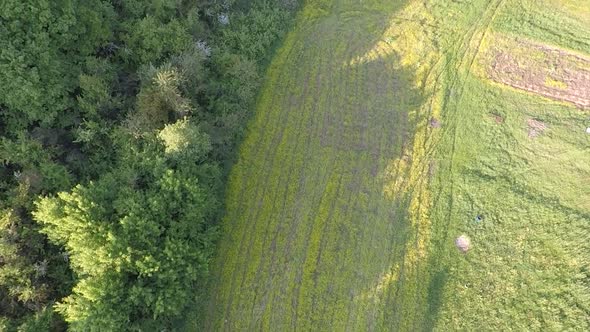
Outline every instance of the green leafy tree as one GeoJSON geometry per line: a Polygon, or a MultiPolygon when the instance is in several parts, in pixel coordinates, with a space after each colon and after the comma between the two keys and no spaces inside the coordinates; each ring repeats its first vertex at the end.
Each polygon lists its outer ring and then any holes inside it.
{"type": "Polygon", "coordinates": [[[184,97],[180,91],[180,87],[184,78],[177,68],[166,64],[159,68],[151,66],[146,69],[144,81],[145,81],[137,98],[137,110],[129,116],[127,123],[128,128],[137,136],[141,136],[143,133],[150,132],[155,129],[160,129],[167,123],[186,116],[194,111],[194,107],[190,100],[184,97]]]}
{"type": "MultiPolygon", "coordinates": [[[[217,198],[211,194],[214,184],[207,179],[219,177],[216,168],[206,164],[193,166],[196,170],[171,168],[171,161],[166,158],[160,145],[156,148],[146,142],[146,147],[135,152],[131,151],[121,168],[85,186],[78,185],[70,192],[62,192],[56,197],[45,197],[38,202],[35,218],[43,224],[43,232],[47,234],[50,240],[65,247],[69,254],[72,267],[79,277],[72,294],[57,306],[74,330],[116,330],[123,326],[138,330],[146,326],[155,329],[166,328],[176,318],[180,317],[192,299],[191,288],[198,287],[207,271],[209,259],[212,253],[215,228],[209,224],[217,209],[217,198]],[[201,173],[209,176],[197,176],[201,173]]],[[[202,137],[196,132],[179,125],[178,131],[188,136],[173,148],[174,154],[183,150],[194,152],[197,156],[206,152],[207,145],[201,143],[202,137]]]]}
{"type": "Polygon", "coordinates": [[[127,33],[123,37],[127,52],[125,58],[127,61],[136,65],[152,63],[156,63],[175,54],[179,54],[190,47],[192,40],[187,28],[179,20],[173,19],[168,22],[163,22],[152,16],[147,16],[139,20],[130,22],[125,24],[127,33]]]}
{"type": "Polygon", "coordinates": [[[250,11],[253,5],[267,0],[246,1],[218,0],[177,1],[107,0],[0,0],[0,331],[65,330],[64,316],[75,330],[120,330],[121,325],[136,330],[172,329],[171,321],[186,307],[205,274],[219,214],[222,176],[217,164],[228,164],[255,98],[263,62],[286,16],[272,4],[250,11]],[[49,197],[38,201],[37,224],[33,219],[34,201],[40,196],[49,197]]]}
{"type": "Polygon", "coordinates": [[[101,1],[94,2],[91,10],[88,2],[72,0],[35,0],[29,1],[5,0],[0,3],[0,105],[7,107],[2,113],[3,119],[13,127],[23,127],[34,121],[40,121],[44,123],[52,123],[60,113],[73,107],[74,101],[71,96],[77,86],[77,80],[80,70],[79,64],[83,56],[93,53],[95,48],[111,36],[108,24],[113,9],[106,3],[101,1]]]}
{"type": "MultiPolygon", "coordinates": [[[[47,243],[45,236],[38,232],[39,226],[33,222],[29,212],[32,207],[32,197],[47,190],[62,190],[69,187],[70,176],[64,167],[52,161],[49,152],[38,142],[22,136],[17,140],[0,139],[0,155],[4,156],[0,170],[1,178],[0,189],[0,312],[7,325],[7,330],[13,330],[22,323],[32,324],[36,319],[34,313],[44,310],[56,299],[66,294],[71,287],[72,276],[67,263],[58,248],[47,243]]],[[[61,326],[61,319],[56,315],[49,315],[42,319],[52,326],[61,326]]]]}
{"type": "Polygon", "coordinates": [[[211,144],[208,136],[200,131],[198,127],[192,124],[192,122],[185,118],[176,122],[176,123],[167,125],[159,132],[158,136],[164,143],[166,154],[174,158],[200,160],[205,157],[205,153],[211,150],[211,144]]]}
{"type": "Polygon", "coordinates": [[[238,13],[233,21],[233,29],[223,29],[221,38],[226,48],[237,54],[245,56],[250,60],[255,61],[263,61],[267,58],[269,50],[282,34],[285,29],[289,16],[289,12],[279,6],[266,2],[256,5],[246,13],[238,13]]]}

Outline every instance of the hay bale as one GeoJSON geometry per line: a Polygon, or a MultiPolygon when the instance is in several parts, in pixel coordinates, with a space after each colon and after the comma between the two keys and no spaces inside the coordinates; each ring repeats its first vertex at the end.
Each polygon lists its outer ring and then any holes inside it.
{"type": "Polygon", "coordinates": [[[456,247],[463,253],[465,253],[469,250],[471,246],[471,242],[469,237],[468,236],[463,234],[456,239],[455,242],[456,247]]]}

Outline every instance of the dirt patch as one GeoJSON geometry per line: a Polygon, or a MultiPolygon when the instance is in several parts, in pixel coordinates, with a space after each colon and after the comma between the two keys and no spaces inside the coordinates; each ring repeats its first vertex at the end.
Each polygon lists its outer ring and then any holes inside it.
{"type": "Polygon", "coordinates": [[[432,118],[430,121],[430,127],[433,128],[440,128],[441,126],[441,124],[439,120],[435,118],[432,118]]]}
{"type": "Polygon", "coordinates": [[[437,166],[436,161],[432,160],[429,163],[428,171],[430,179],[431,178],[433,178],[436,172],[437,168],[437,166]]]}
{"type": "Polygon", "coordinates": [[[504,119],[501,115],[495,114],[491,113],[493,114],[490,114],[490,118],[497,124],[500,124],[504,123],[504,119]]]}
{"type": "Polygon", "coordinates": [[[543,133],[547,128],[547,127],[545,123],[539,120],[533,119],[529,119],[527,120],[528,128],[528,136],[529,138],[533,138],[537,137],[543,133]]]}
{"type": "Polygon", "coordinates": [[[491,48],[491,62],[488,73],[493,80],[519,89],[535,93],[553,99],[572,103],[581,108],[590,108],[590,58],[563,50],[522,40],[513,40],[500,42],[498,46],[491,48]]]}

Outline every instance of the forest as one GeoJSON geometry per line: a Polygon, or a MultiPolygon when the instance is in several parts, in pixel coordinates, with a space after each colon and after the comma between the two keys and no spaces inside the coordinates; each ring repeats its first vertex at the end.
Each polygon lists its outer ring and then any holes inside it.
{"type": "Polygon", "coordinates": [[[298,7],[297,0],[29,0],[3,0],[0,5],[0,331],[156,331],[189,330],[188,317],[198,316],[207,293],[210,262],[216,249],[228,170],[235,160],[237,146],[245,132],[268,61],[287,30],[298,7]]]}

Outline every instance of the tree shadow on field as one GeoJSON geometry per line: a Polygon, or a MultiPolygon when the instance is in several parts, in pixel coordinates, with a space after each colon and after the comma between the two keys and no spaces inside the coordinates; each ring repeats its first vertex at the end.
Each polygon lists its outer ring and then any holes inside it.
{"type": "Polygon", "coordinates": [[[428,322],[427,327],[428,325],[432,330],[435,326],[438,314],[442,306],[444,288],[448,280],[449,276],[449,271],[448,266],[433,273],[433,275],[431,278],[428,289],[428,311],[427,318],[428,322]]]}
{"type": "MultiPolygon", "coordinates": [[[[440,306],[442,286],[446,281],[446,273],[436,273],[434,281],[430,282],[429,260],[414,262],[411,241],[416,241],[416,231],[409,216],[413,187],[394,193],[384,193],[385,183],[406,183],[411,176],[411,167],[392,167],[392,161],[399,160],[408,165],[412,164],[412,156],[406,153],[413,150],[414,136],[422,119],[411,115],[416,113],[428,99],[418,85],[415,69],[399,65],[401,57],[392,49],[382,49],[384,35],[392,25],[392,19],[406,2],[397,2],[390,13],[377,10],[361,11],[352,7],[342,8],[304,28],[308,37],[304,42],[322,50],[321,54],[331,55],[335,49],[346,48],[345,55],[337,59],[339,65],[329,72],[337,77],[329,78],[318,74],[318,82],[310,82],[312,91],[334,91],[320,123],[320,141],[321,147],[339,156],[344,192],[336,198],[350,201],[351,212],[338,220],[330,220],[323,234],[337,234],[319,253],[313,277],[320,286],[325,279],[327,287],[316,286],[312,291],[312,303],[324,302],[324,307],[315,308],[315,317],[323,317],[313,325],[319,329],[331,327],[329,308],[348,301],[348,320],[344,316],[332,329],[371,330],[425,330],[440,306]],[[350,247],[353,257],[338,256],[338,249],[350,247]],[[341,258],[332,262],[324,258],[334,256],[341,258]]],[[[305,310],[298,315],[314,317],[314,313],[305,310]]],[[[340,208],[336,202],[335,210],[347,211],[350,205],[340,208]]]]}
{"type": "MultiPolygon", "coordinates": [[[[241,168],[242,178],[251,178],[252,196],[238,196],[238,192],[230,193],[249,212],[227,211],[235,219],[232,236],[243,241],[244,254],[236,250],[219,250],[218,262],[231,261],[225,272],[218,268],[213,274],[224,291],[214,295],[209,305],[212,317],[208,326],[212,330],[255,330],[270,326],[275,330],[420,330],[427,322],[424,312],[435,313],[441,302],[439,286],[445,283],[446,274],[437,274],[429,289],[427,277],[407,268],[411,263],[410,242],[415,240],[415,231],[408,215],[412,191],[391,195],[384,193],[385,181],[406,181],[410,176],[410,168],[389,169],[393,160],[413,161],[403,153],[411,150],[419,120],[411,117],[428,100],[417,84],[414,69],[400,66],[399,56],[392,51],[372,53],[392,24],[392,18],[406,5],[407,1],[335,0],[331,13],[313,20],[300,21],[287,39],[291,41],[272,63],[278,62],[273,84],[268,86],[269,102],[259,106],[253,127],[258,129],[260,150],[270,153],[257,160],[252,152],[241,156],[254,166],[241,168]],[[263,173],[278,169],[286,171],[271,183],[263,173]],[[264,162],[273,158],[277,145],[282,154],[274,163],[264,162]],[[368,54],[376,54],[357,63],[353,60],[368,54]],[[435,299],[428,308],[428,296],[435,299]]],[[[240,243],[220,242],[229,248],[240,243]]]]}
{"type": "MultiPolygon", "coordinates": [[[[412,117],[430,98],[418,87],[415,69],[399,65],[400,57],[393,48],[383,49],[383,37],[392,24],[392,19],[406,2],[397,2],[394,14],[377,11],[361,12],[341,10],[319,22],[317,31],[333,31],[337,39],[345,36],[349,43],[348,48],[352,50],[343,62],[344,77],[360,77],[348,93],[355,89],[366,90],[359,95],[367,102],[351,107],[349,99],[336,104],[334,112],[329,112],[328,125],[323,132],[322,142],[324,146],[349,153],[362,159],[363,153],[368,153],[372,161],[369,173],[361,162],[354,171],[356,178],[350,189],[366,194],[371,203],[366,206],[356,205],[359,217],[369,221],[371,229],[361,229],[361,238],[372,238],[372,244],[362,243],[356,244],[364,251],[350,268],[364,271],[355,275],[360,281],[351,292],[358,295],[352,298],[352,307],[357,306],[365,308],[356,313],[356,321],[347,323],[346,328],[358,329],[429,330],[434,326],[443,298],[443,289],[448,277],[448,269],[439,269],[431,273],[428,268],[436,268],[438,264],[426,256],[423,261],[415,261],[410,242],[420,236],[411,224],[409,213],[414,188],[406,184],[409,188],[385,195],[382,190],[387,182],[395,183],[394,187],[403,186],[412,175],[412,156],[414,137],[423,118],[412,117]],[[393,160],[399,161],[394,170],[391,166],[393,160]],[[367,131],[371,133],[368,137],[362,134],[367,131]]],[[[359,227],[368,227],[354,217],[348,222],[359,223],[359,227]]],[[[351,166],[356,158],[351,158],[351,166]]]]}

